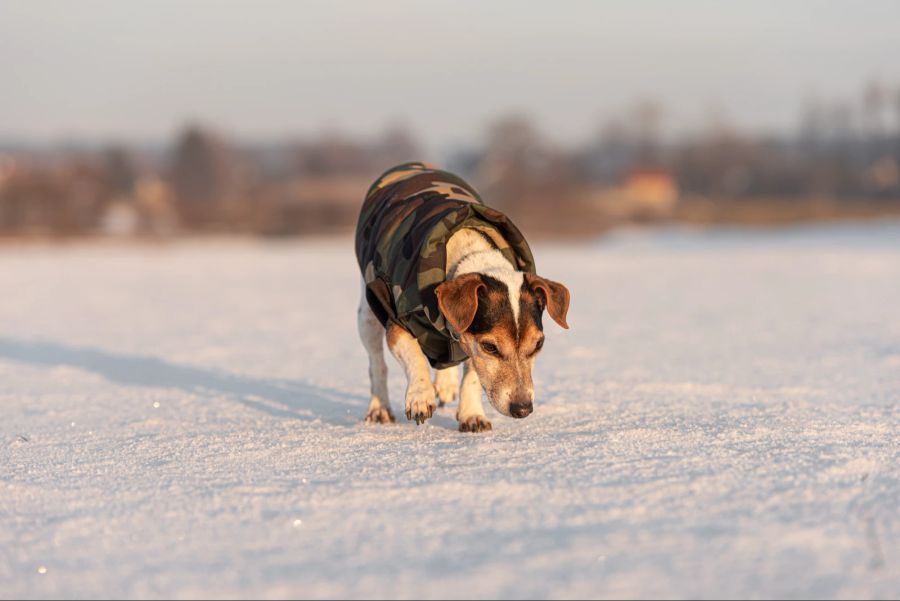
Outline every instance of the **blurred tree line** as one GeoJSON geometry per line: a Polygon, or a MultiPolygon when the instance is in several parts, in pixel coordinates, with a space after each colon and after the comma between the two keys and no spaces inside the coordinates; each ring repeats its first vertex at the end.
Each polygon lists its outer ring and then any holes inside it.
{"type": "MultiPolygon", "coordinates": [[[[826,219],[859,218],[900,214],[900,91],[872,81],[854,102],[809,101],[794,132],[748,133],[732,125],[721,111],[711,111],[707,123],[690,134],[664,136],[665,108],[653,100],[640,100],[609,121],[584,145],[564,147],[555,142],[525,116],[510,115],[490,125],[483,144],[455,151],[445,163],[477,185],[487,202],[509,213],[526,232],[553,235],[586,235],[624,223],[659,222],[770,224],[826,219]]],[[[67,146],[39,149],[0,145],[0,235],[72,235],[95,234],[162,236],[196,232],[277,235],[351,231],[365,191],[378,173],[399,162],[422,159],[422,151],[411,132],[397,126],[370,140],[337,134],[275,143],[241,144],[209,128],[189,125],[168,148],[85,147],[67,146]]]]}

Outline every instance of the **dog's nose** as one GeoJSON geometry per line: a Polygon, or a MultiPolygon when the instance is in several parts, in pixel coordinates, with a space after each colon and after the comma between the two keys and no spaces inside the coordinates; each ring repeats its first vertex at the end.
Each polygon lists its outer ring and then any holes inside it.
{"type": "Polygon", "coordinates": [[[510,404],[510,412],[513,418],[524,418],[531,414],[533,410],[533,403],[529,401],[523,402],[515,402],[510,404]]]}

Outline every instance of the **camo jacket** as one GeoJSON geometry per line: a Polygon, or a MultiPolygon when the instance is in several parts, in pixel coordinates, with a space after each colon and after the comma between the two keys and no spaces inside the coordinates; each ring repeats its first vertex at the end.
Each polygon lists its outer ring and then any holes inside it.
{"type": "Polygon", "coordinates": [[[465,227],[500,233],[499,249],[518,270],[534,273],[534,260],[529,247],[521,233],[505,215],[484,205],[476,191],[460,177],[421,163],[407,163],[388,170],[368,189],[357,226],[355,246],[357,259],[364,278],[366,300],[383,326],[393,322],[403,327],[415,337],[432,366],[439,369],[454,366],[469,358],[449,329],[438,307],[436,287],[446,279],[446,244],[452,234],[465,227]]]}

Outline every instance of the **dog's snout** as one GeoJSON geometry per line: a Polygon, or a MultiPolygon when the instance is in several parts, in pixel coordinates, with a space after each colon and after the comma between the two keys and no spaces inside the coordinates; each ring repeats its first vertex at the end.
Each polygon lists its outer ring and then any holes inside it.
{"type": "Polygon", "coordinates": [[[531,414],[533,410],[533,403],[529,401],[522,402],[515,402],[510,404],[510,412],[513,418],[524,418],[531,414]]]}

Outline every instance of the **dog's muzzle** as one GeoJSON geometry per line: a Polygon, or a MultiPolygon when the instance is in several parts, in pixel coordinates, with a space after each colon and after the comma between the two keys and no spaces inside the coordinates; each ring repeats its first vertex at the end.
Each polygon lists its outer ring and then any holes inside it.
{"type": "Polygon", "coordinates": [[[511,403],[509,408],[511,416],[518,419],[527,417],[533,412],[533,403],[529,401],[524,402],[517,402],[511,403]]]}

